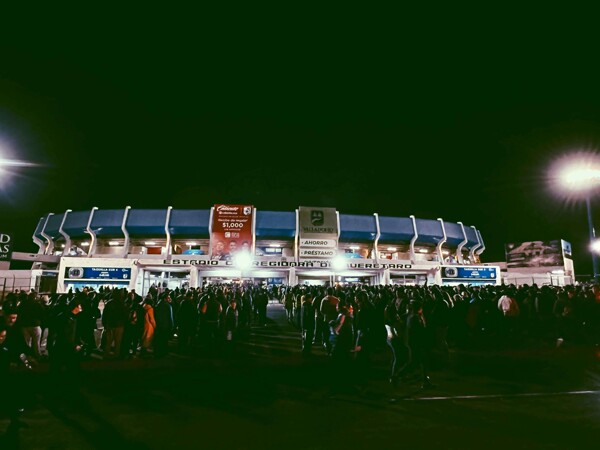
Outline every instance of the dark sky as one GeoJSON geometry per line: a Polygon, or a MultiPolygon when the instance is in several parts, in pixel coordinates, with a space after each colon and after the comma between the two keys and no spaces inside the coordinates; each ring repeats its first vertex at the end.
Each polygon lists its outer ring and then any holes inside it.
{"type": "MultiPolygon", "coordinates": [[[[559,156],[577,151],[600,151],[600,99],[596,39],[585,36],[584,11],[573,17],[558,11],[556,17],[516,14],[471,16],[405,12],[361,11],[298,15],[296,11],[251,11],[222,14],[204,11],[113,11],[31,23],[25,28],[17,27],[0,41],[0,152],[7,157],[40,163],[40,167],[15,169],[0,185],[0,230],[14,233],[17,250],[32,251],[31,236],[40,217],[48,212],[102,208],[209,208],[216,203],[251,203],[259,209],[289,211],[301,206],[334,206],[342,213],[441,218],[478,227],[486,243],[483,262],[503,261],[505,242],[562,239],[573,242],[576,274],[590,273],[585,206],[580,202],[566,203],[548,189],[549,166],[559,156]]],[[[600,223],[600,201],[592,201],[600,223]]]]}

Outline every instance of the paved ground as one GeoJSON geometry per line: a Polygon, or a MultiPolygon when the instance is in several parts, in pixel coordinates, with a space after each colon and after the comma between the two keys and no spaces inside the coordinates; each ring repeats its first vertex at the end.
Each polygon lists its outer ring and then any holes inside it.
{"type": "MultiPolygon", "coordinates": [[[[0,439],[0,448],[45,449],[336,449],[387,448],[430,449],[572,449],[597,448],[600,434],[600,366],[594,348],[570,347],[487,352],[483,351],[452,351],[450,364],[436,367],[432,374],[436,387],[421,391],[416,380],[410,380],[395,389],[387,381],[391,356],[385,348],[378,352],[366,377],[346,387],[334,382],[330,361],[319,347],[310,360],[299,355],[299,333],[287,323],[281,305],[273,304],[269,308],[268,327],[254,327],[247,341],[226,356],[203,353],[192,358],[172,354],[162,359],[140,359],[125,361],[92,360],[85,363],[83,382],[66,393],[57,393],[48,383],[44,365],[39,366],[31,377],[37,392],[22,418],[29,428],[6,432],[0,439]]],[[[8,429],[9,421],[0,416],[0,432],[8,429]]]]}

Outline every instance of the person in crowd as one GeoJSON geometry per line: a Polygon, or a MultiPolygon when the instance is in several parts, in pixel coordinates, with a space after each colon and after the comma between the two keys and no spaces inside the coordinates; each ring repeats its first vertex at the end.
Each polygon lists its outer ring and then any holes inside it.
{"type": "Polygon", "coordinates": [[[323,322],[323,340],[324,346],[328,355],[332,355],[332,342],[330,328],[330,322],[339,317],[338,305],[340,304],[340,299],[334,295],[335,291],[333,287],[328,287],[325,296],[321,299],[319,307],[323,322]]]}
{"type": "Polygon", "coordinates": [[[497,307],[502,313],[504,319],[501,323],[501,332],[505,339],[514,340],[518,331],[519,320],[521,312],[519,304],[516,298],[516,292],[512,289],[508,289],[498,300],[497,307]]]}
{"type": "Polygon", "coordinates": [[[41,325],[44,320],[45,311],[34,290],[28,293],[18,307],[19,321],[19,325],[27,345],[32,348],[34,358],[39,360],[41,356],[41,340],[42,334],[41,325]]]}
{"type": "Polygon", "coordinates": [[[78,324],[81,337],[84,343],[84,355],[88,355],[93,351],[97,349],[95,333],[98,325],[98,319],[102,316],[99,307],[99,295],[95,292],[88,292],[80,294],[80,298],[82,303],[82,310],[78,316],[78,324]]]}
{"type": "Polygon", "coordinates": [[[154,301],[151,295],[149,293],[145,298],[143,304],[144,313],[143,316],[143,328],[141,340],[141,357],[148,357],[150,354],[150,350],[153,346],[153,341],[156,327],[156,323],[154,313],[154,301]]]}
{"type": "Polygon", "coordinates": [[[405,375],[411,370],[417,368],[420,372],[422,382],[421,386],[422,390],[433,386],[429,376],[429,362],[431,343],[427,328],[426,320],[423,311],[423,303],[420,299],[415,299],[410,302],[410,312],[407,318],[405,336],[408,353],[408,358],[405,364],[397,370],[392,376],[392,383],[397,384],[400,378],[405,375]]]}
{"type": "Polygon", "coordinates": [[[406,346],[405,331],[405,322],[403,316],[398,312],[397,302],[390,302],[385,309],[385,324],[387,335],[387,344],[392,354],[390,378],[389,379],[390,383],[397,385],[399,377],[400,370],[403,366],[402,362],[407,360],[408,352],[408,347],[406,346]]]}
{"type": "Polygon", "coordinates": [[[129,314],[125,301],[124,289],[115,289],[112,294],[111,299],[105,306],[102,315],[102,324],[104,328],[103,332],[104,336],[103,343],[103,356],[105,359],[118,358],[122,356],[121,349],[125,325],[128,320],[129,314]]]}
{"type": "Polygon", "coordinates": [[[303,355],[311,355],[315,329],[315,322],[316,318],[315,313],[315,307],[313,303],[313,294],[309,291],[302,295],[301,319],[302,343],[302,351],[303,355]]]}
{"type": "MultiPolygon", "coordinates": [[[[18,367],[22,367],[28,370],[32,370],[33,362],[29,358],[27,352],[28,349],[21,338],[20,331],[14,328],[15,321],[10,318],[8,320],[0,320],[0,411],[4,412],[10,419],[9,429],[6,434],[28,426],[19,419],[25,411],[25,405],[28,400],[27,388],[26,383],[27,381],[23,373],[17,370],[18,367]],[[15,332],[13,339],[9,338],[10,333],[15,332]]],[[[9,307],[4,309],[5,319],[13,315],[14,310],[9,307]]]]}
{"type": "Polygon", "coordinates": [[[269,299],[268,294],[266,289],[261,287],[258,290],[254,298],[253,296],[257,314],[257,321],[258,325],[263,326],[267,326],[267,308],[269,299]]]}
{"type": "Polygon", "coordinates": [[[81,364],[81,354],[84,344],[79,330],[77,317],[83,310],[82,304],[80,296],[76,295],[68,304],[67,310],[61,312],[57,316],[53,324],[53,329],[51,333],[52,339],[52,350],[50,354],[50,369],[56,383],[60,385],[67,382],[79,380],[81,364]]]}
{"type": "Polygon", "coordinates": [[[121,357],[126,358],[133,358],[137,356],[138,349],[141,347],[141,339],[143,331],[144,321],[144,316],[145,312],[142,304],[137,301],[141,300],[139,296],[130,294],[126,297],[126,308],[128,312],[128,318],[124,327],[124,332],[121,350],[121,357]]]}
{"type": "Polygon", "coordinates": [[[286,315],[289,324],[294,324],[294,307],[295,301],[294,294],[291,288],[288,288],[284,295],[284,300],[283,302],[286,315]]]}
{"type": "Polygon", "coordinates": [[[366,382],[372,361],[372,357],[375,350],[374,331],[377,325],[376,316],[376,310],[370,301],[367,292],[361,288],[354,293],[354,303],[356,306],[354,313],[355,343],[354,350],[356,354],[356,367],[362,383],[366,382]]]}
{"type": "Polygon", "coordinates": [[[594,284],[592,288],[592,295],[590,307],[589,311],[590,333],[591,342],[597,347],[600,347],[600,284],[594,284]]]}
{"type": "Polygon", "coordinates": [[[202,301],[201,312],[202,324],[204,331],[204,336],[207,345],[211,351],[215,350],[215,347],[218,341],[219,337],[220,322],[223,309],[222,305],[217,298],[215,293],[209,291],[202,301]]]}
{"type": "Polygon", "coordinates": [[[331,390],[333,395],[341,393],[350,393],[354,387],[355,369],[352,365],[355,340],[355,334],[353,320],[353,309],[351,305],[345,305],[338,303],[337,309],[338,313],[337,317],[329,322],[330,335],[331,361],[333,371],[330,378],[332,383],[331,390]]]}
{"type": "Polygon", "coordinates": [[[156,359],[164,356],[168,353],[168,348],[169,340],[173,337],[174,327],[175,327],[171,293],[172,292],[166,291],[156,306],[154,311],[156,326],[154,341],[154,355],[156,359]]]}
{"type": "Polygon", "coordinates": [[[191,353],[198,321],[198,317],[197,306],[194,300],[194,293],[189,289],[184,295],[184,297],[180,303],[176,313],[177,335],[178,351],[186,355],[191,353]]]}
{"type": "Polygon", "coordinates": [[[225,340],[227,344],[231,347],[236,339],[237,329],[238,329],[239,311],[237,305],[237,299],[234,297],[229,300],[229,304],[226,309],[224,316],[224,324],[225,340]]]}

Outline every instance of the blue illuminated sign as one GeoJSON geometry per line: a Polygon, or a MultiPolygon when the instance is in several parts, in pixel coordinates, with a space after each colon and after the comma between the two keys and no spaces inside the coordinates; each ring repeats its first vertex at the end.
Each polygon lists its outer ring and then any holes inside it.
{"type": "Polygon", "coordinates": [[[495,280],[497,277],[497,267],[481,267],[459,266],[449,266],[447,267],[442,267],[442,279],[463,280],[495,280]]]}
{"type": "Polygon", "coordinates": [[[72,279],[82,279],[95,280],[99,279],[116,280],[129,280],[131,277],[131,268],[115,268],[83,267],[71,267],[66,269],[65,278],[72,279]]]}

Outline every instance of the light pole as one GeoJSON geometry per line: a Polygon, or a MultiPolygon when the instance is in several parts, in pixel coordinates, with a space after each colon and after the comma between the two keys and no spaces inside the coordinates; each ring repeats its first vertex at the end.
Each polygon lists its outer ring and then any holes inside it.
{"type": "Polygon", "coordinates": [[[566,165],[561,165],[559,178],[561,186],[579,198],[584,194],[586,203],[589,235],[589,248],[592,256],[593,276],[595,282],[598,278],[598,244],[596,240],[591,203],[591,196],[594,190],[600,186],[600,160],[597,155],[585,155],[576,160],[570,158],[566,165]]]}
{"type": "Polygon", "coordinates": [[[590,244],[590,248],[592,256],[593,272],[593,277],[596,281],[598,277],[598,263],[597,252],[595,244],[596,239],[595,234],[595,230],[593,225],[593,221],[590,196],[589,194],[586,198],[586,202],[588,221],[589,234],[590,244]]]}

